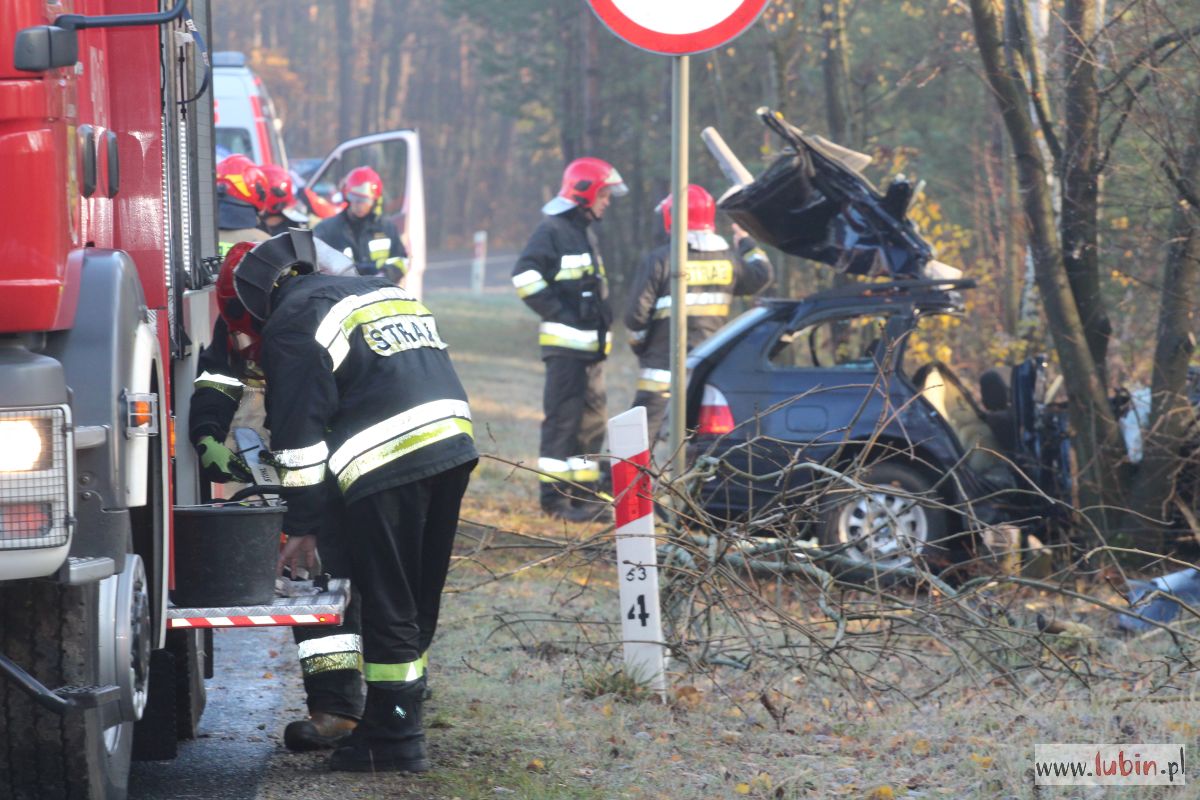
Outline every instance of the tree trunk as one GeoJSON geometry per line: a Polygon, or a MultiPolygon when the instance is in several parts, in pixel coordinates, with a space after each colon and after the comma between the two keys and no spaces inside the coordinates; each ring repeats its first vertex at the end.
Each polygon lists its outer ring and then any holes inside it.
{"type": "Polygon", "coordinates": [[[995,0],[970,0],[977,42],[988,82],[993,90],[1013,146],[1037,282],[1069,396],[1079,477],[1079,493],[1082,509],[1101,533],[1109,529],[1109,504],[1119,497],[1115,471],[1120,440],[1116,421],[1109,406],[1105,390],[1084,333],[1083,323],[1070,287],[1055,230],[1055,219],[1045,166],[1030,111],[1030,103],[1022,76],[1013,74],[1005,63],[1001,21],[995,0]]]}
{"type": "Polygon", "coordinates": [[[1102,384],[1107,387],[1107,349],[1112,330],[1101,288],[1098,259],[1097,234],[1099,207],[1099,99],[1096,81],[1096,55],[1090,45],[1097,35],[1097,15],[1095,0],[1067,0],[1064,7],[1065,41],[1065,121],[1062,172],[1062,251],[1069,282],[1084,325],[1086,340],[1102,384]]]}
{"type": "Polygon", "coordinates": [[[344,140],[353,136],[353,104],[356,84],[355,67],[354,34],[352,20],[352,0],[335,0],[335,32],[337,39],[338,83],[338,116],[337,127],[339,140],[344,140]]]}
{"type": "Polygon", "coordinates": [[[1152,407],[1150,423],[1143,442],[1143,459],[1134,483],[1131,506],[1144,518],[1130,520],[1128,526],[1146,532],[1137,538],[1142,547],[1149,549],[1172,515],[1168,505],[1175,495],[1176,478],[1183,464],[1181,454],[1187,438],[1196,436],[1196,415],[1186,393],[1187,370],[1195,348],[1195,318],[1198,282],[1200,278],[1200,206],[1195,205],[1200,192],[1200,103],[1197,99],[1191,124],[1180,129],[1189,131],[1190,140],[1183,156],[1172,171],[1180,194],[1172,219],[1169,248],[1163,274],[1160,311],[1152,381],[1152,407]],[[1145,519],[1163,521],[1160,527],[1145,519]]]}
{"type": "Polygon", "coordinates": [[[857,147],[860,143],[851,139],[847,98],[849,77],[848,42],[845,31],[845,17],[844,0],[822,0],[818,4],[819,8],[823,42],[822,65],[827,124],[830,138],[837,143],[850,147],[857,147]]]}
{"type": "Polygon", "coordinates": [[[581,24],[582,46],[581,50],[582,66],[581,74],[582,80],[582,145],[585,152],[589,154],[594,153],[602,140],[602,115],[599,111],[601,100],[601,72],[598,23],[589,9],[581,9],[581,24]]]}

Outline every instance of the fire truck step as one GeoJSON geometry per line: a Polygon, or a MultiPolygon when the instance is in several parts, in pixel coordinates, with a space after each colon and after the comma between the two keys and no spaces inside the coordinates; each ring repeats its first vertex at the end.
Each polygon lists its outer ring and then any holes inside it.
{"type": "Polygon", "coordinates": [[[350,597],[350,580],[342,578],[330,579],[328,590],[319,594],[302,597],[276,597],[272,603],[264,605],[203,608],[170,607],[167,611],[167,625],[171,629],[326,625],[339,625],[350,597]]]}
{"type": "Polygon", "coordinates": [[[120,689],[115,685],[93,686],[84,686],[70,685],[57,688],[54,693],[76,708],[83,709],[97,708],[109,703],[115,702],[119,699],[120,689]]]}

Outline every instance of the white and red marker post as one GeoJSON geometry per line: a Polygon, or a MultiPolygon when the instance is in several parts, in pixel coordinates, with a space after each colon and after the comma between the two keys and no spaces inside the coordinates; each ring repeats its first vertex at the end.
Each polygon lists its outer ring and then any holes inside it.
{"type": "Polygon", "coordinates": [[[612,474],[616,527],[616,545],[624,659],[627,672],[661,695],[665,695],[666,649],[663,642],[651,477],[646,472],[650,457],[648,443],[646,410],[642,407],[636,407],[608,420],[608,431],[612,457],[612,474]]]}

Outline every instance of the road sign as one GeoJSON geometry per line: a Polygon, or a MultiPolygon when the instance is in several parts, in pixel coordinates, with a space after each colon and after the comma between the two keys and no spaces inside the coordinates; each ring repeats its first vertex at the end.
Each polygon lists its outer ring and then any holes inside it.
{"type": "Polygon", "coordinates": [[[718,47],[738,37],[754,23],[768,4],[770,0],[587,0],[593,10],[614,34],[635,46],[652,52],[671,55],[683,55],[702,52],[718,47]]]}

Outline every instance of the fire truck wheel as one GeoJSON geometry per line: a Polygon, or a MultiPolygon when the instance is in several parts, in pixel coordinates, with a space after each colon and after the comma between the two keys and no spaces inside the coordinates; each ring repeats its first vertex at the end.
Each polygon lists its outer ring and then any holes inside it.
{"type": "MultiPolygon", "coordinates": [[[[125,722],[103,729],[98,709],[60,715],[35,704],[30,697],[6,680],[0,680],[0,716],[8,723],[0,728],[0,797],[68,797],[95,800],[124,800],[127,794],[133,723],[125,722]]],[[[111,681],[113,643],[100,647],[100,594],[98,583],[68,588],[51,582],[28,581],[0,587],[0,650],[52,689],[67,685],[92,686],[111,681]]]]}

